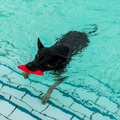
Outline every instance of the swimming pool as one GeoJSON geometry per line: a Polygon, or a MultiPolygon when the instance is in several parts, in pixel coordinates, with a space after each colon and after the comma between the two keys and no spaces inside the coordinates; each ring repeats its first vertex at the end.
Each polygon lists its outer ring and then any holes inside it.
{"type": "Polygon", "coordinates": [[[119,6],[120,2],[119,0],[114,1],[112,0],[101,1],[95,0],[96,1],[90,0],[89,2],[86,0],[54,0],[50,1],[48,0],[44,1],[40,0],[10,0],[1,0],[0,3],[0,120],[42,120],[90,120],[120,120],[120,75],[120,65],[119,61],[120,57],[120,41],[119,43],[120,35],[120,18],[119,14],[120,8],[119,6]],[[45,46],[50,46],[54,44],[57,38],[71,30],[83,31],[88,32],[93,30],[94,26],[98,27],[97,31],[89,37],[90,43],[88,47],[83,51],[77,55],[73,57],[69,65],[67,66],[66,71],[61,77],[67,76],[67,79],[60,85],[56,88],[52,94],[49,102],[45,105],[41,105],[39,98],[45,93],[49,86],[55,82],[55,76],[49,72],[45,72],[45,74],[42,78],[41,76],[30,75],[28,80],[22,77],[21,71],[17,69],[17,65],[24,64],[28,61],[30,53],[32,53],[31,59],[34,59],[37,49],[37,39],[39,36],[42,42],[45,46]]]}

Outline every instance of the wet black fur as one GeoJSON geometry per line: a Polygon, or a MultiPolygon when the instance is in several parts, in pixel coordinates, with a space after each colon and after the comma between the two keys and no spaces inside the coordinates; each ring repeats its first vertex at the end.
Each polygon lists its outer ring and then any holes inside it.
{"type": "Polygon", "coordinates": [[[71,31],[67,33],[60,38],[58,40],[53,46],[49,47],[44,47],[42,43],[41,44],[39,37],[38,40],[38,51],[36,55],[34,60],[33,61],[28,63],[26,66],[28,69],[34,71],[39,70],[43,71],[54,70],[54,71],[64,68],[70,61],[72,56],[76,54],[88,45],[89,41],[89,39],[88,39],[86,34],[81,32],[73,31],[71,31]]]}

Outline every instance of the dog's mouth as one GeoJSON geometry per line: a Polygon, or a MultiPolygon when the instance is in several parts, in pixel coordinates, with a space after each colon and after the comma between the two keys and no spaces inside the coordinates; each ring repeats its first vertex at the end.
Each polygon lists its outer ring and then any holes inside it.
{"type": "Polygon", "coordinates": [[[43,71],[40,66],[35,66],[32,62],[27,64],[26,63],[26,68],[27,68],[32,71],[42,70],[40,71],[44,72],[43,71]]]}

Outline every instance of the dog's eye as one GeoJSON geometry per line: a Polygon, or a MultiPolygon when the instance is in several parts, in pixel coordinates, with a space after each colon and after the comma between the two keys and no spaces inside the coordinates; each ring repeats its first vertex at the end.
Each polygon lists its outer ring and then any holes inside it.
{"type": "Polygon", "coordinates": [[[49,64],[46,65],[50,68],[51,68],[53,67],[49,64]]]}
{"type": "Polygon", "coordinates": [[[39,56],[39,54],[35,55],[35,58],[38,58],[39,56]]]}
{"type": "Polygon", "coordinates": [[[39,56],[39,54],[37,54],[37,59],[39,56]]]}

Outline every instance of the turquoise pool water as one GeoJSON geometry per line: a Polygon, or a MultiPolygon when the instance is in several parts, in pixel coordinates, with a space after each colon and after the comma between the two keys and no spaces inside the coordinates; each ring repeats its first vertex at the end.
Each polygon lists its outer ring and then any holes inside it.
{"type": "Polygon", "coordinates": [[[0,0],[0,100],[0,120],[12,119],[13,120],[24,120],[28,117],[29,120],[40,119],[47,120],[51,119],[62,120],[60,119],[69,120],[119,120],[120,118],[120,62],[119,64],[120,56],[120,14],[120,1],[106,0],[107,1],[91,0],[90,1],[84,0],[48,0],[44,1],[40,0],[0,0]],[[49,46],[53,45],[56,41],[55,39],[66,33],[71,30],[83,31],[88,32],[93,30],[95,26],[99,27],[97,31],[89,37],[90,43],[88,47],[83,51],[77,55],[73,57],[69,65],[67,66],[66,71],[61,77],[67,76],[67,78],[60,86],[56,88],[51,97],[49,102],[44,106],[39,103],[39,97],[44,93],[45,93],[49,86],[53,84],[56,77],[49,72],[45,72],[45,74],[42,78],[41,76],[30,75],[29,79],[25,80],[22,76],[21,71],[17,69],[18,65],[27,63],[30,54],[32,53],[31,59],[34,59],[37,49],[37,38],[40,37],[41,41],[45,46],[49,46]],[[8,106],[8,110],[6,110],[8,106]]]}

